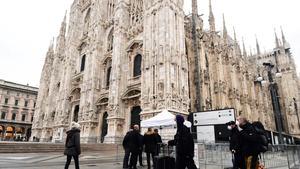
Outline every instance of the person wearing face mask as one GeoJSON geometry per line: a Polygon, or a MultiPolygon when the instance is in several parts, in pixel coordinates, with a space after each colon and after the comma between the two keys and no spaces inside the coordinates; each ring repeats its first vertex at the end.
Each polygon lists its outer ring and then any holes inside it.
{"type": "Polygon", "coordinates": [[[242,159],[241,148],[240,137],[238,128],[236,124],[237,123],[233,121],[229,121],[231,122],[226,123],[228,130],[230,130],[230,135],[229,139],[230,147],[230,151],[232,152],[233,158],[233,169],[238,169],[242,168],[243,165],[242,164],[243,160],[242,159]]]}
{"type": "Polygon", "coordinates": [[[258,149],[259,145],[258,141],[259,139],[259,135],[256,133],[254,128],[250,122],[244,117],[241,116],[237,118],[237,120],[239,124],[240,130],[239,134],[241,139],[241,149],[244,167],[246,169],[256,169],[258,166],[258,157],[259,151],[258,149]]]}

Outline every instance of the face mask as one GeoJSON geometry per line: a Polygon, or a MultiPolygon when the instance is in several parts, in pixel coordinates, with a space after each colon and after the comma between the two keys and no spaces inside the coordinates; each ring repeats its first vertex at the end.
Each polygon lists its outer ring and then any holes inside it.
{"type": "Polygon", "coordinates": [[[229,130],[232,130],[232,127],[231,126],[227,126],[228,131],[229,130]]]}
{"type": "Polygon", "coordinates": [[[239,121],[236,121],[236,125],[239,126],[240,126],[240,125],[239,121]]]}

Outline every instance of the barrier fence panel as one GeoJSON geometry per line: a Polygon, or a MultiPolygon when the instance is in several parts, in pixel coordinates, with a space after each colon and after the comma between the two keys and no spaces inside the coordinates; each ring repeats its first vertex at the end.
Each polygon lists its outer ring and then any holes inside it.
{"type": "MultiPolygon", "coordinates": [[[[195,160],[201,169],[221,169],[228,168],[232,167],[232,158],[233,160],[232,154],[229,150],[229,144],[209,144],[199,143],[195,146],[197,146],[197,155],[194,157],[198,157],[195,160]]],[[[261,163],[263,163],[267,169],[277,168],[280,169],[291,169],[300,168],[300,146],[292,145],[271,145],[269,149],[266,153],[261,154],[261,163]]]]}

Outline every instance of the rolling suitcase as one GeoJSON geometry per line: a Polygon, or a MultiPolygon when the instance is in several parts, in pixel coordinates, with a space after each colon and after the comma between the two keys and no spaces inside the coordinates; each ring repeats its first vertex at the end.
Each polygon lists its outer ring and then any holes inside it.
{"type": "Polygon", "coordinates": [[[175,169],[175,159],[174,157],[166,156],[160,156],[156,157],[156,162],[155,169],[175,169]]]}

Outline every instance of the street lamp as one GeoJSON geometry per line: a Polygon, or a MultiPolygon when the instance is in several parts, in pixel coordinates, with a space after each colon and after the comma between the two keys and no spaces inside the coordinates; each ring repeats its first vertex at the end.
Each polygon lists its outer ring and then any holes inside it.
{"type": "MultiPolygon", "coordinates": [[[[273,76],[272,70],[275,66],[273,64],[269,63],[263,63],[263,64],[267,69],[269,85],[270,94],[271,94],[272,103],[275,119],[276,127],[279,134],[279,144],[283,144],[283,137],[282,133],[283,131],[282,116],[281,112],[279,99],[278,92],[277,83],[274,81],[273,76]]],[[[257,79],[257,81],[261,82],[261,84],[266,84],[267,82],[263,77],[259,76],[257,79]]],[[[277,69],[277,73],[275,75],[276,78],[278,78],[282,76],[282,75],[277,69]]]]}

